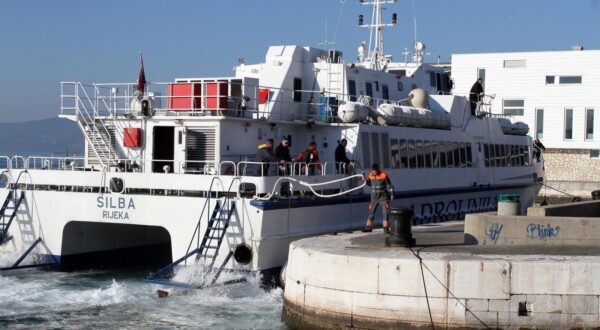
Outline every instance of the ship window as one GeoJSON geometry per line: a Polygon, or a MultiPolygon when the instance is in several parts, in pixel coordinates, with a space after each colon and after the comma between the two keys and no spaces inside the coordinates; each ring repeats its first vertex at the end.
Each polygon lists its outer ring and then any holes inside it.
{"type": "Polygon", "coordinates": [[[349,100],[351,101],[355,101],[357,100],[356,95],[356,84],[355,80],[348,80],[348,88],[349,100]]]}
{"type": "Polygon", "coordinates": [[[501,166],[502,153],[501,150],[503,149],[501,145],[496,144],[494,145],[495,153],[495,166],[497,167],[501,166]]]}
{"type": "Polygon", "coordinates": [[[387,168],[391,167],[390,163],[389,148],[389,135],[386,133],[382,133],[381,136],[381,140],[383,160],[383,166],[387,168]]]}
{"type": "Polygon", "coordinates": [[[399,168],[400,163],[399,148],[398,140],[396,139],[391,139],[390,142],[391,155],[392,163],[392,168],[395,169],[399,168]]]}
{"type": "Polygon", "coordinates": [[[445,143],[444,141],[440,141],[438,144],[438,148],[440,157],[440,165],[442,168],[446,168],[448,166],[447,162],[446,149],[445,143]]]}
{"type": "Polygon", "coordinates": [[[519,159],[520,166],[524,166],[527,165],[526,156],[526,149],[524,146],[520,146],[519,148],[520,157],[520,161],[519,159]]]}
{"type": "Polygon", "coordinates": [[[524,100],[522,99],[504,99],[503,102],[503,115],[519,116],[523,116],[524,114],[524,100]]]}
{"type": "Polygon", "coordinates": [[[586,134],[585,139],[588,140],[593,140],[594,138],[594,109],[586,109],[586,134]]]}
{"type": "Polygon", "coordinates": [[[453,145],[453,157],[455,169],[461,167],[461,159],[460,144],[456,142],[454,142],[453,145]]]}
{"type": "Polygon", "coordinates": [[[560,76],[559,79],[559,84],[581,84],[582,82],[582,76],[560,76]]]}
{"type": "Polygon", "coordinates": [[[369,137],[369,133],[365,132],[362,132],[361,135],[362,158],[362,161],[365,167],[370,167],[371,162],[370,161],[370,152],[369,137]]]}
{"type": "Polygon", "coordinates": [[[471,167],[473,166],[472,157],[472,147],[470,143],[467,143],[466,146],[466,151],[467,167],[471,167]]]}
{"type": "Polygon", "coordinates": [[[430,86],[432,87],[436,87],[436,75],[434,71],[431,71],[429,72],[430,76],[430,86]]]}
{"type": "Polygon", "coordinates": [[[524,146],[525,158],[525,165],[528,166],[530,165],[530,159],[529,146],[524,146]]]}
{"type": "Polygon", "coordinates": [[[408,148],[407,140],[403,139],[400,142],[399,146],[400,150],[400,167],[403,168],[409,168],[408,148]]]}
{"type": "Polygon", "coordinates": [[[484,144],[484,151],[485,163],[485,167],[490,167],[490,149],[488,144],[484,144]]]}
{"type": "Polygon", "coordinates": [[[380,165],[381,165],[382,168],[385,168],[385,164],[381,163],[380,151],[380,147],[379,134],[377,133],[371,133],[371,139],[372,159],[372,163],[376,163],[380,165]]]}
{"type": "Polygon", "coordinates": [[[510,145],[504,145],[504,150],[503,165],[501,166],[510,166],[510,158],[511,156],[510,145]]]}
{"type": "Polygon", "coordinates": [[[382,98],[385,100],[389,100],[389,89],[387,84],[383,84],[382,87],[382,98]]]}
{"type": "Polygon", "coordinates": [[[424,164],[425,168],[432,168],[432,154],[431,141],[424,141],[423,144],[424,164]]]}
{"type": "Polygon", "coordinates": [[[375,86],[375,91],[378,92],[379,92],[379,82],[377,81],[374,82],[375,86]]]}
{"type": "Polygon", "coordinates": [[[373,96],[373,87],[371,82],[366,82],[365,86],[366,90],[366,95],[372,98],[373,96]]]}
{"type": "Polygon", "coordinates": [[[417,158],[417,164],[418,168],[424,168],[424,164],[423,145],[423,141],[421,140],[416,140],[416,149],[415,147],[417,158]]]}
{"type": "Polygon", "coordinates": [[[417,158],[415,146],[415,141],[413,140],[407,140],[407,152],[409,163],[409,167],[412,169],[417,168],[417,158]]]}
{"type": "Polygon", "coordinates": [[[447,167],[451,168],[454,167],[453,154],[453,146],[451,142],[446,142],[446,149],[447,167]]]}
{"type": "Polygon", "coordinates": [[[432,162],[432,167],[435,168],[439,168],[440,166],[439,149],[438,147],[439,145],[437,141],[431,141],[432,162]]]}
{"type": "Polygon", "coordinates": [[[294,84],[293,101],[296,102],[301,102],[302,98],[302,91],[301,93],[302,87],[302,82],[301,78],[294,78],[294,84]]]}
{"type": "Polygon", "coordinates": [[[565,109],[565,113],[564,118],[565,122],[564,131],[564,139],[567,140],[571,140],[573,135],[573,109],[565,109]]]}
{"type": "Polygon", "coordinates": [[[520,161],[518,160],[519,156],[518,150],[516,145],[512,145],[511,148],[511,166],[520,166],[520,161]]]}
{"type": "Polygon", "coordinates": [[[467,167],[466,156],[466,145],[463,143],[459,143],[458,146],[459,146],[460,156],[460,167],[463,168],[467,167]]]}

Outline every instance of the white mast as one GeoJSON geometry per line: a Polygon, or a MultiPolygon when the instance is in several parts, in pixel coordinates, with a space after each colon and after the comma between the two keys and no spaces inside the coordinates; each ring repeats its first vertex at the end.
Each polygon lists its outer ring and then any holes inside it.
{"type": "Polygon", "coordinates": [[[384,70],[386,65],[386,61],[384,50],[383,28],[394,26],[397,21],[397,13],[392,13],[392,23],[383,23],[382,15],[383,5],[396,3],[398,0],[377,0],[369,1],[359,0],[360,4],[374,7],[373,10],[370,24],[363,24],[363,15],[359,15],[359,26],[365,28],[369,28],[370,32],[368,50],[368,54],[366,58],[361,58],[359,53],[359,59],[365,67],[380,70],[384,70]]]}

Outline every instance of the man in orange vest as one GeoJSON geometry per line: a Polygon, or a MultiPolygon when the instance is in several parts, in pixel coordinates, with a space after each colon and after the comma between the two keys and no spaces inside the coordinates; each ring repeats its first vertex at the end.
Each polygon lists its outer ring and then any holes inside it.
{"type": "Polygon", "coordinates": [[[376,211],[378,206],[382,206],[383,217],[384,219],[383,224],[384,232],[388,234],[390,233],[389,226],[389,221],[388,210],[390,206],[389,204],[389,200],[393,200],[394,196],[393,186],[386,172],[381,170],[380,169],[378,164],[374,163],[372,166],[372,170],[368,175],[366,181],[367,185],[372,187],[371,198],[369,205],[369,214],[366,227],[361,231],[366,232],[371,232],[376,211]]]}

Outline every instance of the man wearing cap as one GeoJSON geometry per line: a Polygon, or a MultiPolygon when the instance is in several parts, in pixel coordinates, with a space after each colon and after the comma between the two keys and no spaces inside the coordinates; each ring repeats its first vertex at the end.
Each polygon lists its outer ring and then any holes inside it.
{"type": "Polygon", "coordinates": [[[361,231],[366,232],[371,232],[376,211],[378,206],[382,206],[383,217],[384,219],[383,224],[384,232],[389,234],[389,217],[388,219],[389,200],[393,200],[394,196],[393,186],[386,172],[380,169],[378,164],[374,163],[372,166],[372,170],[368,175],[366,179],[367,185],[372,187],[371,198],[369,205],[369,214],[366,227],[361,231]]]}

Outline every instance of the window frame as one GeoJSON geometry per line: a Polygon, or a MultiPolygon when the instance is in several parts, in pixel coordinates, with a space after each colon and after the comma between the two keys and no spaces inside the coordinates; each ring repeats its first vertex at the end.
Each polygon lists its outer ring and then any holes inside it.
{"type": "Polygon", "coordinates": [[[594,141],[594,135],[595,115],[594,108],[586,108],[585,111],[585,118],[584,125],[585,123],[584,132],[584,140],[587,141],[594,141]],[[591,122],[591,126],[589,124],[589,115],[590,111],[592,115],[591,122]],[[589,133],[588,133],[590,126],[591,128],[591,137],[589,137],[589,133]]]}
{"type": "Polygon", "coordinates": [[[524,116],[525,112],[525,99],[521,98],[508,98],[502,100],[502,113],[503,115],[516,116],[524,116]],[[523,105],[521,106],[506,106],[506,102],[510,102],[511,101],[522,101],[523,105]],[[520,114],[518,113],[507,113],[507,111],[517,111],[520,110],[520,114]]]}
{"type": "Polygon", "coordinates": [[[563,124],[564,122],[563,129],[563,140],[568,141],[574,140],[573,139],[573,117],[574,113],[573,108],[564,108],[563,119],[563,124]],[[567,115],[570,111],[570,126],[568,129],[568,120],[567,115]],[[567,137],[567,134],[570,130],[570,137],[567,137]]]}

